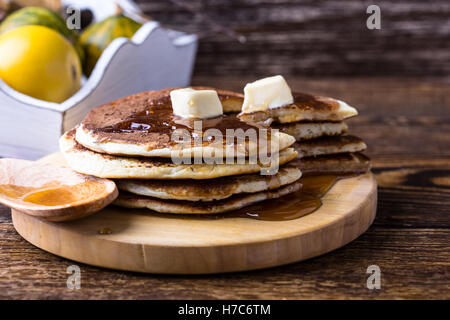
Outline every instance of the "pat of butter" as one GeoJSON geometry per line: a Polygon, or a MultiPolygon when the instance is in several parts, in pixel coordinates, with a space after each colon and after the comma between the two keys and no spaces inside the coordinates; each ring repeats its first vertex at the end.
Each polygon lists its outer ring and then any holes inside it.
{"type": "Polygon", "coordinates": [[[196,118],[205,119],[219,116],[223,114],[223,108],[217,93],[215,90],[195,90],[191,88],[185,88],[181,89],[172,90],[170,94],[172,105],[173,113],[178,116],[185,118],[196,118]]]}
{"type": "Polygon", "coordinates": [[[242,113],[250,113],[258,111],[263,111],[272,108],[279,107],[285,105],[292,104],[294,101],[291,91],[285,80],[281,75],[261,79],[247,84],[244,89],[244,100],[242,108],[242,113]]]}

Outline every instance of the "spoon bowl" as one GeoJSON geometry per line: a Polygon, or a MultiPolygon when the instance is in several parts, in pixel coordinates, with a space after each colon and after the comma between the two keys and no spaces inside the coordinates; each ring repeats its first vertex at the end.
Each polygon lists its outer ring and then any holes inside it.
{"type": "Polygon", "coordinates": [[[58,222],[79,219],[99,211],[116,199],[118,192],[116,185],[113,181],[77,173],[69,168],[25,160],[7,159],[0,159],[0,203],[17,210],[45,220],[58,222]]]}

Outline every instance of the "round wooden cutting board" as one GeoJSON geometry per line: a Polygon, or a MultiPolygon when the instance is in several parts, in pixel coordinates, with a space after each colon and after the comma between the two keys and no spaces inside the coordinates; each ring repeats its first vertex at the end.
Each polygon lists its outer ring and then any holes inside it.
{"type": "MultiPolygon", "coordinates": [[[[149,211],[138,209],[127,209],[114,206],[109,206],[98,213],[83,219],[64,223],[49,222],[12,210],[12,216],[14,227],[21,236],[35,246],[59,256],[87,264],[109,268],[140,272],[174,274],[204,274],[250,270],[271,267],[300,261],[326,253],[345,245],[366,231],[375,218],[377,198],[377,189],[375,177],[370,172],[356,177],[339,180],[322,199],[323,205],[313,213],[295,220],[283,221],[264,221],[245,218],[226,218],[218,219],[165,215],[150,215],[149,211]]],[[[53,154],[40,161],[58,164],[64,164],[61,154],[53,154]]]]}

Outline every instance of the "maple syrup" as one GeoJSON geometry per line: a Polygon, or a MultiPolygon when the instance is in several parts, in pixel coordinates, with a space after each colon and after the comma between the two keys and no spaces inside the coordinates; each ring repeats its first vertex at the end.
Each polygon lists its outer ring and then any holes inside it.
{"type": "Polygon", "coordinates": [[[344,176],[330,175],[323,175],[321,176],[310,176],[301,178],[302,188],[298,191],[277,199],[271,199],[237,210],[227,214],[223,214],[222,217],[238,217],[249,218],[268,221],[283,221],[296,219],[311,213],[318,209],[322,204],[321,199],[336,182],[339,179],[344,178],[344,176]]]}
{"type": "Polygon", "coordinates": [[[106,228],[103,228],[99,230],[98,231],[99,234],[104,235],[108,235],[112,233],[112,229],[110,228],[104,227],[106,228]]]}
{"type": "Polygon", "coordinates": [[[314,96],[309,94],[294,92],[293,94],[294,100],[293,104],[305,110],[309,109],[318,111],[321,110],[331,110],[335,109],[339,107],[339,103],[329,98],[321,97],[314,96]]]}
{"type": "Polygon", "coordinates": [[[258,126],[248,124],[242,121],[233,114],[226,114],[210,119],[185,119],[178,116],[174,115],[170,105],[158,105],[149,105],[144,111],[135,113],[129,116],[124,120],[112,125],[107,126],[96,129],[97,132],[114,133],[125,133],[138,132],[148,134],[154,133],[163,134],[171,134],[178,129],[185,129],[193,133],[194,125],[194,121],[201,121],[202,125],[201,128],[203,133],[209,129],[218,129],[224,136],[227,129],[241,129],[245,131],[248,129],[258,129],[258,126]]]}

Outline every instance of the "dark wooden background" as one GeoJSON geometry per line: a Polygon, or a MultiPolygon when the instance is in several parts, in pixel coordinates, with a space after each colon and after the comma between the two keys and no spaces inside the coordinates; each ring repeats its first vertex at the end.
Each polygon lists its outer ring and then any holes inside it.
{"type": "MultiPolygon", "coordinates": [[[[197,276],[170,276],[148,275],[102,269],[77,263],[81,269],[81,290],[68,290],[66,268],[74,263],[36,248],[21,238],[14,230],[8,208],[0,206],[0,298],[149,299],[373,299],[450,299],[450,81],[448,77],[450,69],[450,1],[376,1],[382,11],[382,30],[369,31],[365,27],[366,7],[373,2],[359,1],[273,1],[253,0],[231,1],[185,1],[212,19],[245,35],[249,41],[244,45],[223,34],[202,38],[192,84],[205,85],[241,91],[244,85],[260,76],[279,73],[285,75],[292,89],[340,98],[358,108],[360,115],[350,121],[350,132],[363,138],[368,146],[367,154],[371,157],[378,184],[378,198],[377,217],[368,231],[346,246],[323,256],[299,263],[264,270],[221,275],[197,276]],[[366,268],[374,263],[382,269],[382,290],[368,290],[366,286],[366,268]]],[[[141,1],[142,8],[166,26],[194,32],[208,29],[200,16],[196,16],[170,1],[141,1]]]]}
{"type": "Polygon", "coordinates": [[[450,1],[446,0],[383,0],[375,1],[353,0],[200,0],[184,1],[162,0],[137,0],[142,9],[165,26],[185,31],[196,32],[205,37],[201,39],[195,71],[195,75],[210,76],[237,76],[251,74],[255,76],[278,74],[298,76],[446,76],[450,75],[450,1]],[[369,30],[366,26],[366,10],[369,4],[377,4],[381,9],[381,30],[369,30]],[[245,36],[248,41],[242,45],[237,40],[217,31],[217,27],[206,22],[206,17],[216,23],[245,36]],[[192,12],[185,8],[191,8],[192,12]]]}

